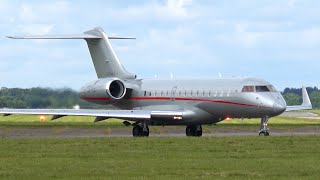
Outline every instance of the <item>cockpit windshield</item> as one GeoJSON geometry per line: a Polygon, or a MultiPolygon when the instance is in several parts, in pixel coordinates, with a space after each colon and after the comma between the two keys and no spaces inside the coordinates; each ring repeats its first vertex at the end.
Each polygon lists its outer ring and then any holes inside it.
{"type": "Polygon", "coordinates": [[[269,88],[266,86],[255,86],[256,90],[256,92],[270,92],[269,88]]]}
{"type": "Polygon", "coordinates": [[[242,90],[242,92],[277,92],[275,88],[271,85],[267,85],[265,86],[244,86],[242,90]]]}

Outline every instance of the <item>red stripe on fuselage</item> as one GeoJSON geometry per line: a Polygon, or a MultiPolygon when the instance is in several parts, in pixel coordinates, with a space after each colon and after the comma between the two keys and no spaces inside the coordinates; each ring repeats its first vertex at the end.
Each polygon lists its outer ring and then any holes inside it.
{"type": "Polygon", "coordinates": [[[107,101],[112,100],[112,98],[98,97],[83,97],[82,99],[89,101],[107,101]]]}
{"type": "MultiPolygon", "coordinates": [[[[222,104],[226,104],[242,106],[254,107],[261,108],[270,108],[272,107],[260,106],[249,104],[234,102],[218,100],[205,99],[195,98],[180,98],[160,97],[132,97],[127,100],[138,100],[142,101],[145,100],[164,101],[176,100],[177,101],[190,101],[207,102],[218,103],[222,104]]],[[[111,98],[99,97],[84,97],[83,99],[91,101],[107,101],[112,100],[111,98]]]]}

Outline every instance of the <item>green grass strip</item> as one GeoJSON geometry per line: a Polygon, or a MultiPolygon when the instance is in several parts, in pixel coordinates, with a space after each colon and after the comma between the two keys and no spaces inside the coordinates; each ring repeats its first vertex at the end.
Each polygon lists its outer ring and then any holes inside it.
{"type": "Polygon", "coordinates": [[[63,139],[0,139],[0,179],[118,179],[266,179],[318,179],[320,175],[320,136],[273,137],[233,137],[171,138],[85,138],[63,139]]]}

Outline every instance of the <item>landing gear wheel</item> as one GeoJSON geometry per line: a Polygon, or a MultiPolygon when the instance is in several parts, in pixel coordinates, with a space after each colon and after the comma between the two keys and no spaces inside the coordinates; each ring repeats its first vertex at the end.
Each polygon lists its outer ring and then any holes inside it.
{"type": "Polygon", "coordinates": [[[192,126],[187,126],[186,129],[186,136],[194,136],[194,131],[192,126]]]}
{"type": "Polygon", "coordinates": [[[269,118],[270,117],[266,116],[262,118],[261,119],[260,127],[259,136],[269,136],[269,132],[268,131],[269,129],[267,127],[269,118]]]}
{"type": "Polygon", "coordinates": [[[146,126],[146,130],[145,130],[142,132],[143,136],[148,137],[149,135],[149,130],[148,126],[146,126]]]}
{"type": "Polygon", "coordinates": [[[133,128],[132,133],[134,138],[135,137],[148,137],[149,135],[149,129],[147,125],[145,128],[145,129],[139,125],[135,125],[133,128]]]}
{"type": "Polygon", "coordinates": [[[202,136],[202,127],[200,126],[198,126],[195,133],[195,136],[200,137],[202,136]]]}
{"type": "Polygon", "coordinates": [[[259,131],[259,136],[269,136],[269,132],[267,131],[261,131],[260,133],[259,131]]]}
{"type": "Polygon", "coordinates": [[[136,124],[133,128],[132,133],[134,138],[135,137],[141,137],[143,132],[143,130],[141,126],[137,125],[136,124]]]}
{"type": "Polygon", "coordinates": [[[201,125],[190,125],[186,127],[186,136],[188,136],[201,137],[202,135],[202,129],[201,125]]]}

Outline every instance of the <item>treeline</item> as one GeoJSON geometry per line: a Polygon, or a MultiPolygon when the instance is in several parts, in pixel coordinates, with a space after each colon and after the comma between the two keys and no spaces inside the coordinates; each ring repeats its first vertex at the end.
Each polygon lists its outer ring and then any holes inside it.
{"type": "Polygon", "coordinates": [[[80,99],[79,97],[79,93],[69,88],[54,89],[50,88],[43,88],[39,87],[27,89],[17,88],[10,88],[2,87],[0,90],[0,108],[29,108],[27,109],[36,108],[72,108],[76,105],[78,105],[82,108],[95,108],[99,109],[103,107],[103,106],[92,104],[80,99]]]}
{"type": "MultiPolygon", "coordinates": [[[[17,88],[10,88],[2,87],[0,90],[0,108],[73,108],[73,106],[78,105],[84,109],[92,109],[113,108],[110,106],[105,106],[89,103],[79,98],[79,93],[69,88],[54,89],[50,88],[41,88],[39,87],[27,89],[17,88]]],[[[288,105],[298,105],[302,103],[302,98],[301,96],[302,92],[302,88],[285,88],[282,94],[286,101],[288,105]]],[[[307,90],[314,108],[320,108],[320,90],[316,87],[307,87],[307,90]]]]}

